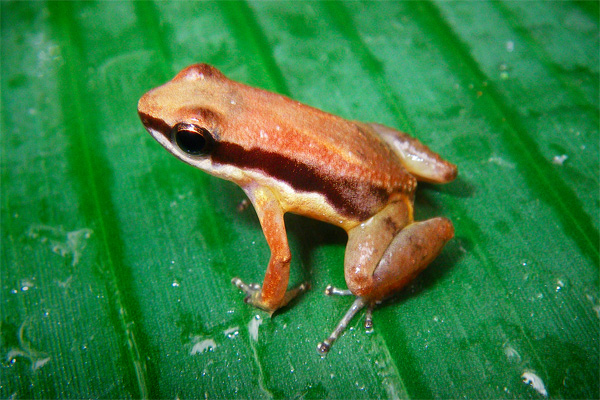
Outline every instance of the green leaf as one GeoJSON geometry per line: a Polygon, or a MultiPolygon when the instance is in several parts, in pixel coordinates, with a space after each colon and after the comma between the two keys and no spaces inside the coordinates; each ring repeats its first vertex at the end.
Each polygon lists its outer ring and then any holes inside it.
{"type": "Polygon", "coordinates": [[[1,6],[1,355],[0,398],[545,398],[597,398],[600,391],[599,194],[599,11],[597,2],[538,1],[450,2],[3,2],[1,6]],[[327,283],[343,287],[344,231],[294,215],[286,219],[293,256],[291,286],[309,279],[313,289],[273,317],[243,304],[241,293],[229,282],[233,276],[260,282],[270,253],[253,210],[236,211],[245,194],[233,184],[209,176],[173,158],[144,131],[135,109],[141,94],[167,81],[182,68],[197,61],[211,63],[233,79],[277,92],[347,118],[384,123],[409,132],[459,166],[459,178],[448,186],[420,185],[416,200],[417,220],[442,215],[453,220],[457,234],[434,263],[394,300],[374,311],[374,333],[365,333],[362,313],[323,359],[315,345],[327,336],[352,302],[350,298],[329,298],[322,294],[327,283]]]}

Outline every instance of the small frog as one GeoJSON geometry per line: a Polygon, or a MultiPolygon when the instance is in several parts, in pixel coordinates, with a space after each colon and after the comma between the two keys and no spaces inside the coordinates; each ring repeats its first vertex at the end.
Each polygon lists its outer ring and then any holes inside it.
{"type": "Polygon", "coordinates": [[[288,291],[289,271],[291,256],[284,223],[284,213],[291,212],[334,224],[344,229],[348,235],[344,266],[347,291],[327,286],[326,294],[346,294],[356,296],[353,304],[330,336],[318,345],[318,352],[326,353],[358,311],[367,306],[367,325],[372,326],[371,313],[373,306],[396,293],[430,263],[454,235],[453,225],[448,219],[440,217],[418,222],[413,221],[413,204],[417,180],[434,183],[448,183],[457,176],[457,168],[414,138],[381,124],[350,121],[276,94],[230,80],[214,67],[205,63],[186,67],[169,82],[146,93],[139,101],[138,112],[142,122],[151,135],[174,156],[191,165],[218,177],[235,182],[244,190],[257,212],[271,255],[262,285],[245,283],[237,277],[231,281],[245,293],[248,304],[273,313],[309,287],[306,283],[288,291]]]}

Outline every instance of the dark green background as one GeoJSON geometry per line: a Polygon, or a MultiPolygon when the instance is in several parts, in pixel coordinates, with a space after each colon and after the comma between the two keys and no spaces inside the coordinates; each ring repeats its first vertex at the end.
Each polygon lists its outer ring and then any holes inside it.
{"type": "Polygon", "coordinates": [[[27,398],[479,398],[597,398],[599,394],[599,92],[599,15],[597,2],[220,2],[1,2],[1,355],[0,397],[27,398]],[[459,179],[446,186],[420,185],[415,208],[419,220],[442,214],[454,220],[456,236],[439,258],[394,301],[374,312],[375,332],[365,333],[361,314],[325,359],[316,354],[316,344],[327,335],[352,301],[348,298],[327,298],[322,292],[328,282],[342,287],[345,234],[336,228],[299,217],[287,218],[293,256],[292,285],[310,279],[314,289],[274,318],[246,306],[230,277],[261,281],[269,253],[253,210],[236,211],[244,193],[232,184],[211,177],[171,157],[145,132],[136,115],[137,100],[145,91],[168,80],[183,67],[196,62],[212,63],[233,79],[274,91],[347,118],[385,123],[411,133],[460,167],[459,179]]]}

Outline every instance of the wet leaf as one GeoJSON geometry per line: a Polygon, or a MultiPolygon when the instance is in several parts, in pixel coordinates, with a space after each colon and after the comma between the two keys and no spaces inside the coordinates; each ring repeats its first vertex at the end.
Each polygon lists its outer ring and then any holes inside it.
{"type": "Polygon", "coordinates": [[[1,3],[1,345],[0,398],[433,398],[593,398],[598,396],[600,300],[598,274],[599,144],[598,2],[125,2],[6,2],[1,3]],[[335,227],[294,216],[286,218],[293,255],[292,285],[309,279],[314,289],[274,316],[249,308],[230,282],[232,276],[260,282],[270,255],[253,209],[237,210],[245,195],[239,188],[187,166],[165,152],[144,130],[135,111],[140,96],[194,62],[209,62],[233,79],[274,91],[347,118],[384,123],[409,132],[459,166],[459,178],[448,186],[420,185],[415,203],[418,220],[444,215],[453,220],[457,233],[438,259],[397,298],[374,311],[374,332],[364,332],[362,313],[324,359],[317,354],[316,344],[330,332],[352,301],[348,298],[329,298],[322,294],[327,283],[343,287],[344,233],[335,227]]]}

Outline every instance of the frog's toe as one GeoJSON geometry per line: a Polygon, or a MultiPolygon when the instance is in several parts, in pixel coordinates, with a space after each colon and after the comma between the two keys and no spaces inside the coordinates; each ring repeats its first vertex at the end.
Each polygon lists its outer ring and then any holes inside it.
{"type": "Polygon", "coordinates": [[[245,283],[240,279],[235,277],[230,281],[245,294],[244,302],[253,306],[269,312],[273,312],[275,310],[271,307],[269,307],[261,300],[261,286],[256,283],[245,283]]]}
{"type": "Polygon", "coordinates": [[[306,281],[297,287],[286,292],[281,300],[274,302],[267,302],[262,296],[261,285],[254,283],[244,283],[240,278],[234,277],[231,282],[238,288],[243,291],[246,295],[244,299],[245,302],[255,307],[266,311],[272,314],[278,309],[284,306],[297,296],[310,288],[310,284],[306,281]]]}
{"type": "Polygon", "coordinates": [[[329,337],[322,342],[318,343],[317,349],[320,354],[325,355],[330,349],[333,344],[343,332],[346,328],[350,322],[359,311],[366,306],[369,306],[369,310],[372,308],[369,302],[365,298],[361,297],[356,297],[353,303],[344,316],[340,321],[334,330],[329,336],[329,337]]]}
{"type": "Polygon", "coordinates": [[[370,303],[372,304],[369,304],[366,311],[365,320],[365,325],[364,323],[365,328],[369,333],[372,332],[373,328],[372,311],[373,313],[374,304],[370,303]]]}
{"type": "Polygon", "coordinates": [[[255,283],[251,283],[247,284],[245,283],[240,279],[236,277],[234,277],[230,282],[249,296],[251,296],[255,293],[260,291],[260,285],[255,283]]]}
{"type": "Polygon", "coordinates": [[[329,296],[334,295],[339,295],[343,296],[352,295],[352,292],[348,289],[340,289],[335,287],[331,285],[327,285],[325,289],[325,294],[329,296]]]}
{"type": "Polygon", "coordinates": [[[247,284],[240,279],[235,277],[230,281],[239,289],[246,294],[243,301],[256,307],[264,309],[260,301],[261,287],[258,283],[249,283],[247,284]]]}

